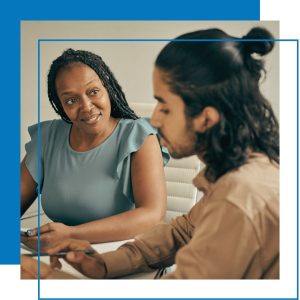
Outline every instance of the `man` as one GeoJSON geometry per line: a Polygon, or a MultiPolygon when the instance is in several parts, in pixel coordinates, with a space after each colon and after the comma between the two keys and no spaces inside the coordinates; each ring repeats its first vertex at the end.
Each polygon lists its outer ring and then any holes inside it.
{"type": "MultiPolygon", "coordinates": [[[[168,44],[161,52],[156,61],[153,75],[154,95],[158,102],[151,119],[152,125],[158,128],[161,135],[161,144],[167,147],[172,157],[179,158],[195,154],[207,165],[193,181],[194,185],[205,194],[202,198],[187,214],[175,219],[169,224],[162,224],[135,238],[134,242],[126,244],[115,251],[108,253],[87,255],[73,250],[92,249],[88,242],[75,240],[66,240],[48,251],[51,256],[58,251],[70,251],[65,258],[68,262],[85,275],[92,278],[113,278],[136,272],[143,272],[176,264],[176,270],[161,277],[165,279],[242,279],[279,278],[279,136],[278,123],[270,105],[260,92],[259,81],[263,68],[263,61],[254,58],[252,54],[265,55],[273,49],[272,35],[263,28],[252,28],[242,42],[218,29],[201,30],[183,35],[168,44]]],[[[41,278],[59,278],[66,275],[45,265],[41,265],[41,278]]],[[[22,262],[23,277],[32,277],[36,273],[31,260],[24,258],[22,262]]],[[[58,259],[52,256],[52,268],[59,265],[58,259]]]]}

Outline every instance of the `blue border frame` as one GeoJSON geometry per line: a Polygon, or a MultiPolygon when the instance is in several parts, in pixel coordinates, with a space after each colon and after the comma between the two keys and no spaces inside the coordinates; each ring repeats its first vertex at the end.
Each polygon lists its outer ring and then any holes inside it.
{"type": "Polygon", "coordinates": [[[299,185],[298,187],[299,179],[299,40],[297,40],[297,68],[296,73],[297,85],[297,89],[296,93],[297,97],[297,122],[296,120],[297,128],[296,130],[297,134],[297,160],[296,158],[297,164],[297,170],[296,174],[297,184],[297,189],[296,193],[297,197],[297,299],[299,299],[299,232],[298,234],[299,226],[299,185]]]}
{"type": "MultiPolygon", "coordinates": [[[[296,174],[297,180],[297,221],[296,219],[297,227],[297,253],[296,260],[297,264],[296,273],[296,298],[176,298],[177,299],[221,300],[230,299],[236,299],[255,300],[259,299],[268,300],[275,299],[279,300],[284,299],[292,299],[299,300],[299,239],[298,235],[299,219],[298,211],[299,207],[298,199],[299,193],[298,183],[299,175],[298,165],[299,161],[298,155],[299,145],[298,133],[299,119],[299,80],[299,39],[183,39],[179,41],[177,39],[176,42],[183,42],[196,41],[201,42],[224,41],[263,41],[286,42],[296,42],[297,47],[296,66],[297,90],[296,92],[297,102],[297,170],[296,174]]],[[[38,253],[40,253],[40,213],[40,137],[40,67],[40,46],[41,42],[113,42],[167,42],[174,41],[174,39],[38,39],[38,253]]],[[[38,265],[38,300],[95,300],[132,299],[130,298],[40,298],[40,265],[38,265]]],[[[142,298],[146,300],[159,299],[170,300],[175,298],[142,298]]],[[[38,254],[38,261],[40,264],[40,257],[38,254]]]]}
{"type": "Polygon", "coordinates": [[[107,1],[91,0],[87,2],[79,0],[66,1],[54,0],[41,5],[41,1],[33,0],[29,1],[7,1],[0,9],[1,37],[4,45],[0,49],[2,59],[1,64],[0,80],[2,84],[1,96],[5,104],[9,102],[10,111],[1,115],[2,124],[4,124],[1,136],[3,143],[0,148],[2,156],[3,175],[0,182],[2,199],[4,199],[5,212],[0,219],[1,237],[9,246],[9,250],[5,247],[0,248],[0,264],[20,264],[19,252],[20,238],[19,232],[20,228],[19,214],[20,210],[19,200],[20,192],[20,91],[20,33],[21,21],[56,21],[60,20],[75,21],[122,21],[126,20],[137,21],[169,21],[173,20],[180,21],[227,20],[236,21],[243,20],[260,21],[260,0],[201,0],[188,0],[184,1],[178,0],[153,0],[149,1],[131,0],[125,1],[121,0],[107,1]]]}
{"type": "Polygon", "coordinates": [[[38,1],[33,0],[30,2],[37,2],[35,7],[31,8],[27,2],[20,1],[18,7],[18,11],[22,20],[41,20],[45,21],[60,20],[66,20],[66,16],[69,21],[74,20],[87,20],[91,21],[96,20],[153,20],[157,21],[162,20],[252,20],[260,20],[260,0],[214,0],[206,1],[208,0],[168,1],[154,0],[143,2],[136,0],[120,1],[116,0],[112,2],[106,1],[90,0],[88,4],[78,0],[73,0],[69,5],[68,1],[53,1],[47,5],[47,9],[42,9],[41,12],[35,11],[41,6],[38,1]]]}

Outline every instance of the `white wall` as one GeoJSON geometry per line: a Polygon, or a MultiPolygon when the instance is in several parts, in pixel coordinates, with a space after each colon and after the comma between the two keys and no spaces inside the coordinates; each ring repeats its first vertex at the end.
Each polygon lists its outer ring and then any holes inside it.
{"type": "MultiPolygon", "coordinates": [[[[25,155],[24,145],[29,139],[26,127],[37,122],[38,84],[38,39],[131,39],[159,39],[171,39],[185,32],[212,27],[219,27],[234,36],[240,37],[246,34],[255,25],[263,26],[271,31],[275,38],[279,38],[279,22],[237,21],[226,21],[220,22],[210,21],[107,21],[21,21],[21,157],[25,155]]],[[[67,48],[88,50],[100,55],[111,69],[122,86],[128,101],[137,102],[148,102],[153,101],[152,92],[152,80],[151,82],[153,64],[157,54],[167,42],[103,42],[87,41],[83,42],[59,41],[40,42],[40,103],[41,121],[59,117],[54,112],[47,98],[46,78],[51,62],[67,48]]],[[[274,49],[266,58],[268,75],[266,80],[262,85],[263,92],[271,102],[277,115],[279,116],[279,47],[278,42],[274,49]]]]}

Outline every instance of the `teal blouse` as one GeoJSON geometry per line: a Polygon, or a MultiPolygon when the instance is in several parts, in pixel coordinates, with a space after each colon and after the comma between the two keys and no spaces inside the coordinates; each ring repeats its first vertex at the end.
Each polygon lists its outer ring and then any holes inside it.
{"type": "MultiPolygon", "coordinates": [[[[142,145],[146,137],[151,134],[158,134],[146,119],[141,118],[136,120],[126,119],[121,119],[114,131],[102,144],[88,151],[82,152],[77,152],[70,147],[69,140],[71,125],[61,120],[44,121],[40,123],[40,169],[41,203],[44,211],[49,218],[56,222],[61,222],[68,225],[76,225],[111,216],[134,208],[134,199],[130,172],[131,154],[137,151],[142,145]]],[[[38,183],[38,141],[37,137],[38,131],[38,124],[28,127],[31,141],[24,145],[27,153],[25,163],[34,180],[38,183]]],[[[169,159],[169,155],[164,147],[161,152],[165,164],[169,159]]]]}

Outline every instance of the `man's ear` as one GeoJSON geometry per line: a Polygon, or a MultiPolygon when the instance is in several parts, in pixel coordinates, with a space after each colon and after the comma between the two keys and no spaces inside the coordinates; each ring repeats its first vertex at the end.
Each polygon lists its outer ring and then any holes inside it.
{"type": "Polygon", "coordinates": [[[212,127],[217,124],[220,120],[220,115],[217,109],[211,106],[206,106],[201,113],[195,117],[193,119],[194,130],[199,133],[203,133],[208,129],[212,127]]]}

